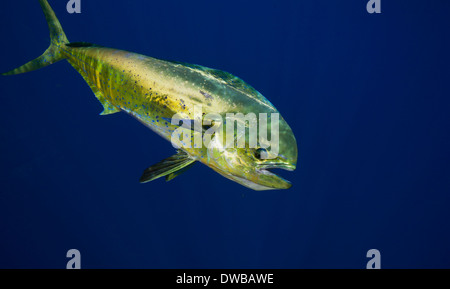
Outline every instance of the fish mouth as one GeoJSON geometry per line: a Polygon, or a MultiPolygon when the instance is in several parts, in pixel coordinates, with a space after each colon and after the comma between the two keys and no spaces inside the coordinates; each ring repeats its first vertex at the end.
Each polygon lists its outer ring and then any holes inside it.
{"type": "Polygon", "coordinates": [[[271,163],[267,164],[261,165],[256,168],[256,172],[258,173],[259,177],[255,184],[257,186],[261,189],[258,190],[267,190],[286,189],[290,188],[293,184],[279,175],[273,172],[273,170],[280,169],[288,171],[294,171],[296,168],[296,166],[291,164],[285,163],[271,163]]]}
{"type": "Polygon", "coordinates": [[[263,170],[268,171],[271,169],[281,169],[289,171],[293,171],[296,169],[296,165],[285,163],[270,163],[266,164],[258,165],[257,170],[263,170]]]}
{"type": "Polygon", "coordinates": [[[212,167],[215,171],[219,173],[225,177],[234,181],[248,188],[258,191],[272,190],[287,189],[292,186],[291,182],[278,175],[270,170],[277,169],[281,169],[289,171],[295,170],[296,166],[291,164],[281,163],[274,163],[272,164],[266,164],[257,166],[253,171],[253,173],[245,177],[241,175],[231,174],[218,168],[212,167]]]}

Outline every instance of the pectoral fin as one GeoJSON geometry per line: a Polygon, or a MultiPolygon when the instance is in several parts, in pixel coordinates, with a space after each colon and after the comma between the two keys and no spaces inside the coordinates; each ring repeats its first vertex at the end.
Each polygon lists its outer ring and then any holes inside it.
{"type": "Polygon", "coordinates": [[[166,181],[169,181],[180,175],[192,167],[195,163],[196,162],[193,162],[189,164],[181,169],[170,174],[165,176],[166,181]]]}
{"type": "Polygon", "coordinates": [[[190,158],[188,154],[181,150],[178,150],[177,154],[174,155],[166,159],[161,161],[154,165],[146,169],[140,179],[140,182],[143,183],[149,182],[158,178],[166,176],[166,181],[169,181],[182,173],[192,166],[195,161],[194,159],[190,158]]]}

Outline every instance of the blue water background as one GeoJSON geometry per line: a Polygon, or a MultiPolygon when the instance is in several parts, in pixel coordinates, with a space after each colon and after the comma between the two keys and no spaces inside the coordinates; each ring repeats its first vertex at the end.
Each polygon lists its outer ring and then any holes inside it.
{"type": "MultiPolygon", "coordinates": [[[[331,1],[313,0],[291,1],[141,1],[82,0],[82,14],[67,14],[65,1],[50,1],[70,41],[84,41],[140,53],[158,58],[194,63],[227,71],[244,79],[272,102],[291,126],[298,141],[299,157],[297,170],[281,174],[294,183],[290,190],[255,192],[226,179],[200,163],[170,183],[159,180],[144,185],[137,182],[143,169],[175,153],[170,144],[124,113],[99,117],[102,107],[80,75],[65,61],[28,74],[0,78],[0,268],[66,268],[66,251],[74,248],[81,251],[81,268],[366,268],[368,249],[380,250],[382,268],[450,268],[450,17],[450,2],[442,0],[424,1],[382,1],[382,14],[367,14],[365,1],[331,1]]],[[[12,69],[41,54],[49,44],[48,29],[37,1],[6,1],[0,11],[1,40],[0,71],[12,69]]]]}

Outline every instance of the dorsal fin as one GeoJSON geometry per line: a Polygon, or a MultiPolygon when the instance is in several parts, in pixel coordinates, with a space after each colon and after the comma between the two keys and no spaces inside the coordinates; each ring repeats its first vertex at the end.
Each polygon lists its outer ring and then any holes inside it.
{"type": "Polygon", "coordinates": [[[230,73],[221,70],[209,68],[204,66],[175,61],[167,61],[169,62],[187,67],[200,72],[201,73],[205,73],[225,83],[229,86],[234,88],[264,103],[272,107],[274,106],[260,93],[250,85],[244,81],[240,78],[230,73]]]}

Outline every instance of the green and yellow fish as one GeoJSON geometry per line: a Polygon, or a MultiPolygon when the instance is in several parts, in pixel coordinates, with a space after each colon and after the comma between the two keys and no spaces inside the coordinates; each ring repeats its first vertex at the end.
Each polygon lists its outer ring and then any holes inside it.
{"type": "Polygon", "coordinates": [[[39,57],[18,68],[2,75],[12,75],[32,71],[65,59],[80,73],[104,108],[102,115],[123,111],[134,117],[162,137],[170,141],[178,149],[176,154],[146,169],[141,178],[141,182],[147,182],[164,176],[168,181],[184,172],[196,161],[203,163],[225,177],[254,190],[286,189],[291,187],[291,183],[268,170],[275,168],[295,170],[297,160],[297,142],[290,127],[270,102],[253,88],[240,79],[226,72],[195,65],[161,60],[142,55],[82,42],[70,43],[52,9],[46,0],[39,0],[49,26],[51,43],[48,49],[39,57]],[[258,131],[258,140],[254,146],[250,146],[251,138],[245,134],[250,128],[251,117],[231,122],[226,117],[230,115],[265,115],[274,125],[276,116],[278,126],[270,126],[264,134],[258,131]],[[245,146],[203,145],[190,145],[198,134],[209,135],[210,141],[222,143],[226,130],[238,124],[240,120],[245,130],[244,135],[231,129],[234,143],[244,140],[245,146]],[[174,136],[180,141],[178,147],[174,143],[174,136]],[[267,137],[268,132],[273,135],[270,142],[267,137]],[[201,113],[195,112],[196,108],[201,108],[201,113]],[[174,121],[174,115],[179,116],[174,121]]]}

